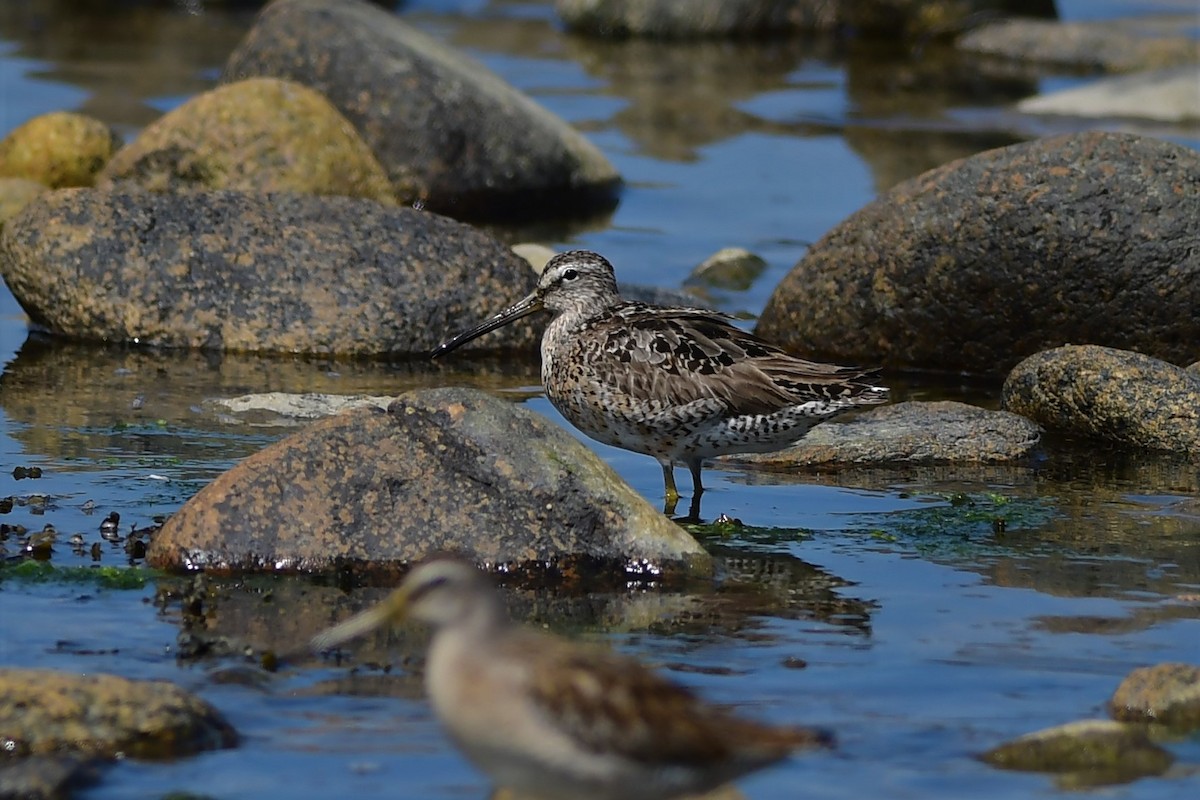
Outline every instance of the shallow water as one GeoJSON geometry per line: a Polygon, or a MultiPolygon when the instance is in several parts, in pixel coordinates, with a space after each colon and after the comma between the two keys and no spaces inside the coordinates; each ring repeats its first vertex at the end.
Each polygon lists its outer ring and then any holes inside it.
{"type": "MultiPolygon", "coordinates": [[[[1194,464],[1051,439],[1045,458],[1021,467],[933,468],[785,475],[716,467],[706,470],[705,517],[726,513],[749,526],[704,538],[723,566],[717,585],[632,588],[577,597],[513,589],[509,597],[517,614],[642,655],[712,698],[764,719],[825,725],[840,737],[837,753],[798,758],[740,783],[749,798],[995,798],[1066,795],[1050,777],[993,770],[974,755],[1021,732],[1104,713],[1103,704],[1121,677],[1137,665],[1163,661],[1200,661],[1200,477],[1194,464]]],[[[888,186],[947,160],[1045,132],[1050,126],[1006,110],[1031,91],[1080,81],[1067,75],[1022,81],[979,74],[932,45],[917,51],[809,42],[679,45],[586,42],[560,35],[547,2],[407,2],[411,20],[470,53],[588,133],[622,171],[629,185],[611,218],[497,233],[598,249],[611,257],[622,280],[678,288],[696,263],[721,246],[742,245],[764,256],[770,267],[747,289],[714,295],[724,310],[756,312],[809,243],[888,186]]],[[[352,591],[296,578],[211,582],[201,619],[183,616],[177,596],[186,579],[153,579],[141,589],[8,577],[0,579],[0,663],[170,679],[195,690],[222,709],[244,738],[237,749],[162,764],[120,762],[82,797],[160,797],[173,790],[219,797],[484,797],[487,785],[449,746],[430,716],[409,658],[421,641],[407,630],[355,652],[359,668],[302,658],[269,675],[238,654],[180,658],[196,641],[216,638],[234,651],[288,650],[384,590],[352,591]]],[[[355,364],[105,349],[32,336],[11,294],[0,290],[0,496],[14,499],[2,522],[35,531],[50,523],[59,531],[50,562],[60,567],[137,565],[137,552],[100,537],[100,521],[116,510],[123,532],[151,525],[239,459],[295,429],[274,419],[231,417],[208,401],[263,390],[390,394],[419,386],[467,383],[505,393],[558,420],[538,391],[536,365],[482,362],[355,364]],[[17,480],[12,468],[36,466],[42,478],[17,480]]],[[[91,15],[65,0],[0,4],[0,134],[39,112],[75,107],[111,122],[127,135],[211,82],[251,17],[218,4],[118,4],[91,15]]],[[[1103,790],[1105,797],[1196,797],[1200,737],[1169,744],[1178,761],[1171,776],[1103,790]]],[[[900,398],[952,397],[995,407],[995,382],[894,377],[900,398]]],[[[594,445],[636,490],[657,503],[662,481],[656,463],[643,456],[594,445]]],[[[1062,2],[1071,18],[1096,18],[1180,3],[1062,2]]],[[[1151,132],[1200,148],[1200,131],[1170,128],[1151,132]]],[[[12,532],[0,544],[15,559],[20,537],[12,532]]]]}

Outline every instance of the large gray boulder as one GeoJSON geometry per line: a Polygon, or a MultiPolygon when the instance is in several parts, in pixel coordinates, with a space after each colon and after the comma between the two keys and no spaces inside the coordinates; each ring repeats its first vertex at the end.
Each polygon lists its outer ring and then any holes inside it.
{"type": "MultiPolygon", "coordinates": [[[[445,338],[527,294],[536,279],[531,269],[505,246],[479,230],[435,214],[348,198],[222,191],[169,194],[130,190],[71,189],[41,195],[5,225],[0,241],[0,273],[33,321],[56,333],[82,339],[233,351],[359,355],[427,352],[445,338]]],[[[533,326],[516,324],[487,339],[485,347],[534,349],[537,333],[533,326]]]]}
{"type": "Polygon", "coordinates": [[[150,546],[148,563],[163,569],[272,570],[392,569],[441,551],[452,550],[483,564],[564,568],[596,563],[644,566],[648,563],[676,569],[707,568],[709,558],[693,538],[625,484],[596,454],[561,428],[532,411],[473,389],[434,389],[404,393],[385,411],[372,407],[354,409],[320,421],[242,461],[197,494],[167,521],[150,546]]]}
{"type": "Polygon", "coordinates": [[[1054,137],[992,150],[942,166],[897,186],[829,231],[784,278],[768,302],[757,327],[758,334],[803,353],[865,363],[1001,374],[1025,356],[1068,342],[1091,343],[1135,350],[1183,364],[1193,359],[1200,330],[1200,156],[1195,150],[1148,137],[1097,132],[1054,137]]]}
{"type": "Polygon", "coordinates": [[[478,63],[401,21],[396,15],[362,0],[277,0],[266,7],[224,66],[226,83],[260,75],[281,78],[311,86],[326,96],[357,128],[389,174],[398,199],[460,218],[493,218],[570,213],[612,207],[621,180],[617,171],[596,148],[574,129],[478,63]]]}

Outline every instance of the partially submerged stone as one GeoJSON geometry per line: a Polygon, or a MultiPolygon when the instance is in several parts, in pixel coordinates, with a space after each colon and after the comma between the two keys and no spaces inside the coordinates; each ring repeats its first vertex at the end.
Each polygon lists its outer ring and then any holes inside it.
{"type": "Polygon", "coordinates": [[[982,759],[993,766],[1014,770],[1061,773],[1086,773],[1085,780],[1090,783],[1116,783],[1164,773],[1174,760],[1171,754],[1151,741],[1144,727],[1105,720],[1082,720],[1028,734],[983,753],[982,759]]]}
{"type": "Polygon", "coordinates": [[[1116,118],[1144,119],[1175,123],[1200,120],[1200,64],[1185,67],[1147,72],[1099,80],[1082,86],[1051,92],[1026,99],[1017,104],[1018,111],[1031,114],[1072,116],[1092,118],[1116,118]]]}
{"type": "Polygon", "coordinates": [[[1200,156],[1195,150],[1148,137],[1094,132],[1053,137],[988,151],[943,166],[902,183],[838,225],[817,242],[776,288],[760,317],[756,333],[806,355],[850,362],[1002,374],[1023,357],[1066,342],[1087,342],[1135,350],[1178,363],[1193,360],[1200,333],[1200,156]]]}
{"type": "Polygon", "coordinates": [[[573,128],[478,63],[407,24],[391,12],[361,0],[279,0],[267,6],[225,65],[225,82],[256,76],[273,76],[309,85],[327,97],[358,129],[388,173],[397,198],[460,218],[489,218],[575,213],[613,206],[621,178],[602,153],[573,128]]]}
{"type": "MultiPolygon", "coordinates": [[[[527,265],[499,242],[475,228],[430,213],[348,198],[227,191],[168,194],[133,190],[74,189],[44,194],[6,224],[0,240],[0,273],[33,321],[58,334],[81,339],[227,351],[361,355],[428,352],[448,336],[516,301],[531,289],[536,278],[527,265]]],[[[480,345],[493,349],[534,349],[538,329],[519,322],[491,335],[480,345]]]]}
{"type": "Polygon", "coordinates": [[[1143,354],[1092,345],[1070,345],[1038,353],[1022,361],[1009,374],[1002,391],[1004,408],[1037,421],[1048,428],[1146,448],[1200,456],[1200,379],[1178,367],[1143,354]]]}
{"type": "Polygon", "coordinates": [[[100,186],[127,180],[151,191],[226,189],[261,192],[285,191],[366,198],[390,204],[396,202],[388,175],[350,122],[319,92],[296,83],[268,78],[257,78],[220,86],[194,97],[147,126],[136,139],[116,153],[98,177],[100,186]]]}
{"type": "Polygon", "coordinates": [[[1016,414],[988,410],[953,401],[897,403],[869,410],[840,421],[818,425],[795,445],[776,452],[730,456],[727,460],[776,467],[850,465],[901,463],[935,464],[944,463],[988,463],[1018,460],[1029,455],[1040,441],[1040,429],[1035,423],[1016,414]]]}
{"type": "Polygon", "coordinates": [[[893,38],[949,36],[977,24],[977,20],[1001,13],[1019,13],[1055,16],[1053,0],[556,0],[556,11],[571,32],[604,37],[636,36],[663,39],[682,39],[776,35],[793,32],[830,33],[849,30],[858,35],[893,38]]]}
{"type": "Polygon", "coordinates": [[[693,270],[686,282],[690,285],[698,285],[706,288],[736,291],[744,291],[749,289],[766,268],[767,264],[763,258],[743,248],[730,247],[721,249],[707,258],[693,270]]]}
{"type": "Polygon", "coordinates": [[[1178,16],[1163,19],[1164,25],[1152,25],[1153,19],[1136,18],[1097,22],[1067,22],[1021,19],[999,20],[979,27],[957,40],[956,45],[962,51],[1027,65],[1048,66],[1102,72],[1127,72],[1176,66],[1200,61],[1196,40],[1180,33],[1188,19],[1178,16]]]}
{"type": "Polygon", "coordinates": [[[136,681],[101,673],[81,675],[42,669],[0,669],[0,734],[16,755],[68,754],[91,757],[175,758],[210,749],[230,747],[237,743],[236,732],[212,706],[175,685],[164,681],[136,681]]]}
{"type": "Polygon", "coordinates": [[[1200,727],[1200,666],[1181,663],[1163,663],[1133,670],[1118,686],[1109,702],[1109,711],[1115,719],[1128,722],[1153,722],[1162,724],[1174,729],[1195,730],[1200,727]]]}
{"type": "Polygon", "coordinates": [[[168,520],[149,548],[148,562],[163,569],[284,570],[379,569],[403,565],[441,551],[456,551],[479,563],[522,565],[567,565],[593,562],[660,565],[675,570],[705,568],[709,559],[697,542],[632,490],[597,455],[570,434],[534,412],[475,390],[439,389],[410,392],[398,397],[387,411],[362,407],[318,422],[248,458],[204,488],[168,520]]]}
{"type": "Polygon", "coordinates": [[[91,117],[73,112],[51,112],[31,119],[9,133],[0,143],[0,177],[17,177],[35,181],[51,188],[91,186],[96,176],[120,146],[120,139],[108,125],[91,117]]]}

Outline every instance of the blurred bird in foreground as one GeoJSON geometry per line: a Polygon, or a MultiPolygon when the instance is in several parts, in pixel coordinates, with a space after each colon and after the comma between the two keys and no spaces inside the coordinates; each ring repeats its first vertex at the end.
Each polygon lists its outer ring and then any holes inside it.
{"type": "Polygon", "coordinates": [[[312,647],[324,651],[372,630],[412,617],[433,627],[424,680],[435,712],[463,753],[498,786],[538,800],[658,800],[702,793],[782,759],[797,749],[832,746],[832,736],[818,729],[773,727],[743,719],[702,701],[685,688],[654,673],[635,659],[584,646],[512,623],[488,577],[471,565],[453,558],[436,558],[415,568],[385,601],[314,637],[312,647]]]}
{"type": "Polygon", "coordinates": [[[596,252],[578,250],[557,254],[546,265],[533,292],[509,308],[439,345],[431,354],[434,359],[490,331],[545,308],[554,313],[541,341],[542,381],[548,398],[564,417],[583,432],[604,443],[653,456],[663,468],[667,514],[673,514],[679,497],[673,474],[676,461],[689,466],[694,488],[688,520],[698,521],[703,459],[721,455],[778,450],[797,441],[817,424],[853,408],[887,402],[888,389],[875,384],[875,371],[803,360],[733,325],[729,316],[703,309],[660,307],[621,299],[611,264],[596,252]]]}

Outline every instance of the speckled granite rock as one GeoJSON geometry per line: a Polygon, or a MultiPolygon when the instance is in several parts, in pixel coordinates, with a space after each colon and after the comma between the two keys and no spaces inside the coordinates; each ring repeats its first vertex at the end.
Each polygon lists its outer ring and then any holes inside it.
{"type": "MultiPolygon", "coordinates": [[[[233,191],[163,194],[141,191],[76,189],[44,194],[8,223],[0,239],[0,273],[32,319],[54,332],[75,338],[236,351],[363,355],[428,352],[451,332],[461,330],[529,292],[536,278],[526,264],[496,240],[476,229],[430,213],[347,198],[279,194],[261,195],[233,191]]],[[[518,324],[487,338],[485,347],[534,349],[537,329],[518,324]]]]}
{"type": "Polygon", "coordinates": [[[765,307],[756,332],[806,355],[854,362],[1002,374],[1024,356],[1067,342],[1089,342],[1145,352],[1174,362],[1192,359],[1200,333],[1200,197],[1200,152],[1163,141],[1125,134],[1095,132],[1054,137],[984,152],[946,165],[898,185],[827,233],[780,283],[765,307]]]}
{"type": "Polygon", "coordinates": [[[643,36],[663,39],[759,35],[792,31],[825,32],[848,30],[871,36],[948,36],[976,24],[980,18],[998,13],[1020,13],[1055,16],[1053,0],[667,0],[555,0],[559,15],[570,31],[596,36],[643,36]]]}
{"type": "Polygon", "coordinates": [[[35,181],[21,178],[0,178],[0,231],[6,221],[17,214],[36,197],[49,190],[46,186],[35,181]]]}
{"type": "Polygon", "coordinates": [[[297,81],[321,91],[359,130],[389,174],[399,201],[424,203],[427,208],[461,218],[490,218],[568,213],[612,207],[621,177],[598,149],[567,124],[506,83],[483,66],[402,22],[396,15],[362,0],[278,0],[265,8],[225,66],[225,82],[253,76],[272,76],[297,81]]]}
{"type": "Polygon", "coordinates": [[[26,178],[52,188],[92,185],[95,176],[122,144],[115,132],[105,123],[85,115],[69,112],[54,112],[33,118],[10,132],[0,143],[0,177],[26,178]]]}
{"type": "Polygon", "coordinates": [[[1104,720],[1083,720],[1035,732],[999,746],[982,755],[983,760],[995,766],[1007,769],[1044,772],[1081,773],[1080,778],[1085,783],[1119,782],[1166,772],[1173,760],[1171,754],[1152,742],[1143,727],[1104,720]]]}
{"type": "Polygon", "coordinates": [[[360,197],[387,203],[395,203],[389,177],[354,127],[319,93],[306,86],[270,78],[257,78],[218,87],[196,96],[146,127],[139,136],[113,156],[96,181],[100,187],[127,180],[150,190],[227,189],[262,192],[282,191],[360,197]]]}
{"type": "Polygon", "coordinates": [[[437,551],[454,550],[478,562],[568,565],[579,560],[623,563],[649,561],[680,569],[707,567],[708,557],[693,538],[638,496],[594,453],[568,433],[536,413],[473,389],[434,389],[402,394],[387,411],[361,407],[318,422],[241,462],[196,495],[168,520],[151,544],[147,562],[164,569],[311,570],[357,567],[367,570],[410,562],[437,551]]]}
{"type": "Polygon", "coordinates": [[[1138,353],[1090,345],[1060,347],[1030,356],[1015,367],[1005,381],[1002,394],[1004,408],[1038,421],[1048,429],[1059,430],[1118,442],[1124,444],[1200,456],[1200,380],[1179,367],[1138,353]]]}
{"type": "Polygon", "coordinates": [[[1200,728],[1200,666],[1180,663],[1164,663],[1134,670],[1121,682],[1109,702],[1110,713],[1118,720],[1132,722],[1157,722],[1176,729],[1191,730],[1200,728]]]}
{"type": "Polygon", "coordinates": [[[205,750],[234,746],[237,734],[215,709],[179,687],[164,681],[136,681],[100,673],[81,675],[38,669],[0,669],[0,731],[15,755],[69,754],[100,757],[173,758],[205,750]]]}
{"type": "Polygon", "coordinates": [[[1175,66],[1200,61],[1200,53],[1195,40],[1179,33],[1189,21],[1183,15],[1164,20],[1167,24],[1161,27],[1153,25],[1153,18],[1068,23],[1022,19],[1013,19],[990,22],[964,35],[955,43],[961,51],[1028,64],[1062,67],[1101,72],[1126,72],[1175,66]]]}
{"type": "Polygon", "coordinates": [[[999,462],[1016,460],[1028,456],[1040,441],[1040,427],[1017,414],[988,410],[952,401],[934,402],[907,402],[884,406],[857,414],[841,422],[831,422],[814,427],[797,445],[776,452],[728,456],[728,460],[741,463],[755,463],[773,467],[824,466],[837,464],[916,463],[922,464],[999,462]]]}

